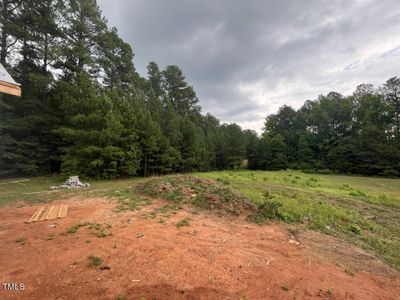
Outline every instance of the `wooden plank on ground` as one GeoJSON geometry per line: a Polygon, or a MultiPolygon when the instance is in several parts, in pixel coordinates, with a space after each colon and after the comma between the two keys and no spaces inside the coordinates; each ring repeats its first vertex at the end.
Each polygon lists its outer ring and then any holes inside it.
{"type": "Polygon", "coordinates": [[[35,221],[45,210],[45,208],[43,207],[41,207],[37,209],[28,221],[26,221],[26,223],[30,223],[35,221]]]}
{"type": "Polygon", "coordinates": [[[68,205],[61,205],[59,210],[58,217],[58,218],[62,218],[66,217],[68,212],[68,207],[69,209],[68,205]]]}
{"type": "Polygon", "coordinates": [[[57,219],[59,211],[60,206],[54,206],[49,213],[46,218],[46,220],[50,220],[57,219]]]}
{"type": "Polygon", "coordinates": [[[64,204],[62,205],[53,205],[49,207],[45,208],[46,207],[41,207],[36,210],[30,219],[25,222],[29,223],[47,220],[53,220],[59,218],[65,218],[67,215],[69,206],[64,204]]]}
{"type": "Polygon", "coordinates": [[[48,218],[52,213],[52,212],[54,209],[54,205],[53,205],[49,207],[46,212],[42,220],[47,220],[50,218],[48,218]]]}
{"type": "Polygon", "coordinates": [[[44,206],[39,213],[35,218],[33,221],[35,222],[41,220],[43,216],[44,216],[46,212],[46,208],[44,206]]]}

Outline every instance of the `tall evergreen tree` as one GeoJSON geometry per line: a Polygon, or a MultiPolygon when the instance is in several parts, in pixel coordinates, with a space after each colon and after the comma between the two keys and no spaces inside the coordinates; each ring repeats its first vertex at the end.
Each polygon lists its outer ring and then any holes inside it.
{"type": "Polygon", "coordinates": [[[166,98],[172,105],[176,112],[183,116],[186,116],[190,114],[200,112],[200,108],[198,104],[198,99],[192,87],[188,85],[183,74],[182,70],[177,66],[168,66],[163,72],[163,84],[166,94],[166,98]]]}

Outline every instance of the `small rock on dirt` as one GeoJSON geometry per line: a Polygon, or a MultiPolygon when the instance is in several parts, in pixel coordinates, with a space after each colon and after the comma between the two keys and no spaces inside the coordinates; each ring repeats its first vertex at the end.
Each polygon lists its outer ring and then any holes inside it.
{"type": "Polygon", "coordinates": [[[111,268],[112,267],[108,265],[104,265],[100,267],[100,270],[110,270],[111,268]]]}
{"type": "Polygon", "coordinates": [[[301,243],[295,240],[292,239],[287,242],[290,244],[292,244],[297,246],[301,245],[299,244],[301,243]]]}
{"type": "Polygon", "coordinates": [[[136,234],[137,239],[138,238],[140,238],[144,237],[144,233],[140,233],[142,232],[136,234]]]}

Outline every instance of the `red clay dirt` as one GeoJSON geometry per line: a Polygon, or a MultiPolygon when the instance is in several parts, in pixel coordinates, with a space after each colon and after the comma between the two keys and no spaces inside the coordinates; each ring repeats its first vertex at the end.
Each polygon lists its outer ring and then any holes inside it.
{"type": "Polygon", "coordinates": [[[289,244],[290,235],[284,224],[274,223],[262,227],[237,218],[222,218],[206,212],[193,213],[187,208],[165,219],[165,223],[159,223],[160,218],[146,218],[142,217],[167,202],[159,200],[137,212],[115,213],[116,202],[101,198],[75,199],[53,202],[53,204],[70,204],[67,218],[28,224],[24,223],[38,206],[11,205],[0,208],[0,278],[3,283],[24,283],[26,287],[23,291],[5,291],[1,285],[0,299],[116,299],[119,294],[122,299],[361,299],[399,299],[400,291],[399,273],[389,268],[372,256],[339,240],[320,234],[310,232],[300,236],[300,245],[289,244]],[[80,228],[76,233],[66,233],[68,227],[84,221],[112,225],[112,235],[98,238],[88,226],[80,228]],[[103,261],[102,268],[88,266],[90,255],[99,256],[103,261]],[[189,226],[176,227],[176,223],[185,217],[190,217],[189,226]]]}

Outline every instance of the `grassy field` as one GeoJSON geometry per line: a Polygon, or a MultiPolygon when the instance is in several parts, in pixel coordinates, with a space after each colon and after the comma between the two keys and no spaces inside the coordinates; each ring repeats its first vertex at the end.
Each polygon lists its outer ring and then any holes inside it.
{"type": "MultiPolygon", "coordinates": [[[[273,217],[280,219],[288,224],[294,230],[299,231],[309,229],[317,230],[349,241],[369,251],[374,253],[393,266],[400,270],[400,180],[350,176],[333,175],[307,174],[295,171],[226,171],[222,172],[197,173],[191,174],[206,179],[213,179],[219,184],[239,191],[260,207],[275,209],[273,217]]],[[[131,187],[147,179],[137,178],[121,180],[91,182],[91,188],[82,190],[61,190],[51,191],[48,187],[62,182],[64,177],[50,177],[25,178],[0,180],[0,205],[11,203],[22,200],[27,203],[44,202],[76,196],[92,197],[97,196],[107,196],[119,199],[119,208],[124,209],[136,209],[142,199],[135,194],[136,189],[131,187]]],[[[259,222],[266,221],[262,218],[257,218],[259,222]]]]}
{"type": "Polygon", "coordinates": [[[257,204],[270,203],[276,203],[279,207],[279,218],[288,223],[296,230],[313,229],[345,239],[375,253],[388,263],[400,269],[400,179],[390,179],[335,175],[325,175],[309,174],[293,171],[246,171],[226,172],[198,173],[194,175],[204,178],[212,179],[237,189],[257,204]]]}
{"type": "Polygon", "coordinates": [[[50,186],[62,184],[65,180],[65,177],[61,176],[53,176],[49,177],[18,178],[8,179],[4,179],[0,180],[0,206],[18,201],[23,201],[27,203],[42,203],[78,196],[92,197],[95,196],[115,196],[128,192],[128,188],[135,184],[146,179],[143,178],[120,179],[114,180],[90,181],[91,187],[88,189],[73,189],[69,190],[65,189],[54,190],[50,190],[50,186]]]}

